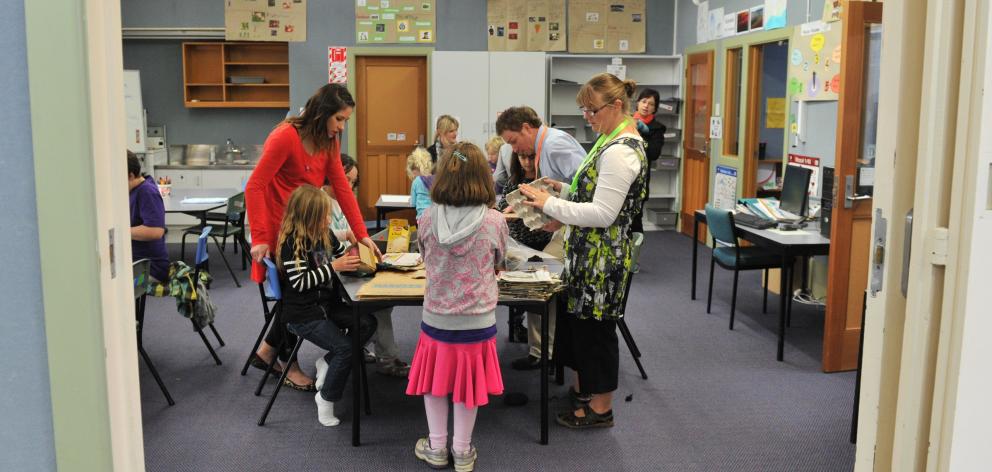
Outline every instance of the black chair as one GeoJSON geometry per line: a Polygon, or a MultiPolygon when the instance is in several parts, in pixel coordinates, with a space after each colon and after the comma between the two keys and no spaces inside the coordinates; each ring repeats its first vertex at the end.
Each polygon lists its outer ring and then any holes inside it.
{"type": "Polygon", "coordinates": [[[713,237],[713,246],[711,259],[707,305],[707,313],[711,312],[711,307],[713,287],[714,267],[717,263],[725,269],[734,271],[734,278],[729,329],[733,330],[736,306],[739,272],[745,270],[766,270],[764,293],[766,308],[768,286],[767,269],[780,267],[782,261],[780,255],[758,246],[740,247],[732,212],[728,210],[716,208],[708,204],[705,208],[707,224],[713,237]]]}
{"type": "MultiPolygon", "coordinates": [[[[209,255],[207,249],[207,238],[212,230],[212,226],[205,226],[198,237],[197,248],[195,256],[195,264],[193,274],[193,286],[195,291],[199,282],[201,269],[208,269],[209,255]]],[[[191,322],[196,332],[198,333],[217,365],[222,365],[222,363],[200,326],[191,318],[191,322]]],[[[220,346],[225,346],[224,342],[220,336],[212,321],[208,326],[211,330],[218,341],[220,346]]]]}
{"type": "Polygon", "coordinates": [[[263,311],[264,324],[245,362],[241,372],[242,377],[246,374],[253,358],[265,336],[275,315],[280,307],[281,299],[281,291],[278,282],[278,273],[274,265],[270,267],[266,265],[266,279],[258,284],[263,311]],[[275,284],[270,284],[268,280],[274,280],[275,284]]]}
{"type": "MultiPolygon", "coordinates": [[[[267,326],[272,318],[277,318],[281,308],[281,290],[276,266],[270,259],[266,258],[262,260],[266,266],[266,281],[269,288],[268,295],[263,291],[263,305],[267,306],[264,298],[268,296],[277,302],[269,313],[270,317],[266,324],[267,326]]],[[[303,336],[299,336],[287,363],[287,368],[283,369],[282,374],[257,424],[263,427],[278,394],[288,375],[289,370],[288,366],[297,360],[297,356],[304,340],[303,336]]],[[[366,415],[371,415],[371,409],[365,362],[360,362],[360,372],[366,415]]],[[[269,364],[255,391],[255,396],[260,396],[265,383],[271,374],[278,359],[277,354],[269,364]]],[[[282,352],[286,345],[281,344],[275,352],[282,352]]],[[[254,349],[265,333],[264,328],[254,349]]],[[[279,329],[279,326],[272,326],[272,329],[279,329]]],[[[355,404],[354,408],[361,407],[355,404]]]]}
{"type": "MultiPolygon", "coordinates": [[[[212,228],[209,234],[220,251],[221,256],[237,287],[240,287],[240,283],[224,254],[227,238],[233,238],[233,250],[236,254],[240,246],[241,252],[242,271],[247,268],[248,256],[248,245],[245,235],[245,196],[243,192],[228,198],[226,213],[207,213],[206,223],[223,223],[223,226],[206,226],[212,228]]],[[[203,223],[184,229],[181,244],[181,259],[185,259],[186,236],[191,235],[199,235],[204,228],[203,223]]]]}
{"type": "MultiPolygon", "coordinates": [[[[641,354],[625,321],[625,317],[621,317],[617,322],[618,328],[628,347],[643,379],[647,380],[648,378],[640,360],[641,354]]],[[[632,268],[636,266],[644,237],[643,233],[633,232],[632,237],[634,246],[632,252],[632,268]]],[[[625,312],[634,274],[632,270],[627,279],[624,289],[622,304],[625,312]]]]}
{"type": "Polygon", "coordinates": [[[174,401],[161,378],[150,357],[143,347],[143,325],[146,299],[150,273],[150,261],[147,259],[142,259],[133,263],[134,288],[137,340],[137,348],[139,353],[146,364],[170,406],[176,405],[174,401]]]}

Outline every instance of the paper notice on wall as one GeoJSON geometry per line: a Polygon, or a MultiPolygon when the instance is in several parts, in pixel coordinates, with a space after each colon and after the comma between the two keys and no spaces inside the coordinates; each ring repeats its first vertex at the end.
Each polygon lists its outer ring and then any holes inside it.
{"type": "Polygon", "coordinates": [[[784,129],[785,125],[786,103],[784,96],[779,98],[767,98],[766,103],[766,128],[784,129]]]}
{"type": "Polygon", "coordinates": [[[712,40],[721,38],[723,31],[722,24],[724,16],[724,7],[709,10],[708,17],[707,26],[709,38],[712,40]]]}
{"type": "Polygon", "coordinates": [[[713,139],[722,139],[722,117],[715,116],[710,118],[709,138],[713,139]]]}
{"type": "Polygon", "coordinates": [[[565,0],[488,0],[486,29],[488,40],[488,51],[562,51],[566,50],[565,7],[565,0]]]}
{"type": "Polygon", "coordinates": [[[225,0],[225,39],[229,41],[251,41],[304,42],[307,38],[307,0],[260,1],[252,0],[225,0]]]}
{"type": "Polygon", "coordinates": [[[612,0],[608,2],[597,0],[570,0],[568,4],[568,30],[569,34],[568,51],[574,53],[643,53],[645,49],[646,18],[645,13],[645,0],[612,0]]]}
{"type": "Polygon", "coordinates": [[[626,80],[626,73],[627,69],[626,65],[620,65],[610,64],[612,65],[607,65],[606,72],[615,76],[621,80],[626,80]]]}
{"type": "Polygon", "coordinates": [[[765,21],[764,30],[770,30],[785,27],[787,23],[787,0],[765,0],[764,7],[765,21]]]}
{"type": "Polygon", "coordinates": [[[709,10],[708,5],[708,1],[703,1],[698,3],[697,9],[696,28],[696,38],[697,44],[708,42],[711,38],[708,26],[709,10]]]}
{"type": "Polygon", "coordinates": [[[348,79],[347,66],[347,47],[328,47],[328,54],[329,83],[346,84],[348,79]]]}
{"type": "Polygon", "coordinates": [[[735,36],[737,33],[736,13],[732,13],[723,15],[723,19],[721,31],[721,38],[727,38],[735,36]]]}
{"type": "Polygon", "coordinates": [[[737,169],[732,167],[717,165],[714,180],[714,184],[713,207],[731,210],[736,209],[737,181],[737,169]]]}

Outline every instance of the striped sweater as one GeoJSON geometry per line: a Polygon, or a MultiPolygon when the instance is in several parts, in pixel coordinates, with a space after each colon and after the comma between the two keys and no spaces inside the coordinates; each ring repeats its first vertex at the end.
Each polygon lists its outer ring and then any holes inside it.
{"type": "Polygon", "coordinates": [[[288,237],[281,248],[280,282],[283,294],[282,307],[282,318],[284,323],[301,323],[324,319],[329,305],[342,302],[332,286],[333,276],[331,263],[334,258],[343,254],[345,246],[332,236],[333,251],[329,252],[319,243],[299,257],[294,256],[293,251],[292,237],[288,237]]]}

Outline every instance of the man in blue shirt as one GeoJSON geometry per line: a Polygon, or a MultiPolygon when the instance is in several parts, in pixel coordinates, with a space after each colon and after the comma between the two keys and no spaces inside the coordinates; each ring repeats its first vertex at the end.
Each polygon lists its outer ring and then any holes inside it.
{"type": "Polygon", "coordinates": [[[534,110],[528,106],[510,107],[501,113],[496,122],[497,133],[512,147],[513,152],[524,155],[535,155],[538,177],[546,177],[561,182],[570,183],[587,153],[574,137],[563,131],[546,126],[534,110]]]}
{"type": "MultiPolygon", "coordinates": [[[[546,177],[569,185],[586,155],[585,151],[574,137],[563,131],[546,126],[532,108],[526,106],[510,107],[501,113],[496,122],[497,132],[516,154],[527,156],[534,156],[538,177],[546,177]]],[[[526,357],[514,360],[511,365],[516,370],[538,369],[542,342],[540,331],[541,314],[527,313],[529,353],[526,357]]],[[[560,229],[553,237],[544,252],[563,260],[563,234],[560,229]]],[[[546,344],[550,359],[554,340],[555,316],[550,316],[549,321],[549,335],[546,344]]]]}
{"type": "Polygon", "coordinates": [[[149,259],[151,264],[150,275],[159,282],[167,282],[169,261],[165,243],[165,208],[158,187],[151,176],[141,176],[141,165],[136,155],[127,150],[130,220],[133,260],[149,259]]]}

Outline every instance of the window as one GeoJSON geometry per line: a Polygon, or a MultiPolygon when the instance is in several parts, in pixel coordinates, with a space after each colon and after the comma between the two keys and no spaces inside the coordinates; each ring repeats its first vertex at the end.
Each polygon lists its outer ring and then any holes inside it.
{"type": "Polygon", "coordinates": [[[729,156],[739,156],[740,141],[739,137],[740,111],[742,79],[742,48],[726,50],[725,73],[725,79],[723,135],[723,154],[729,156]]]}

